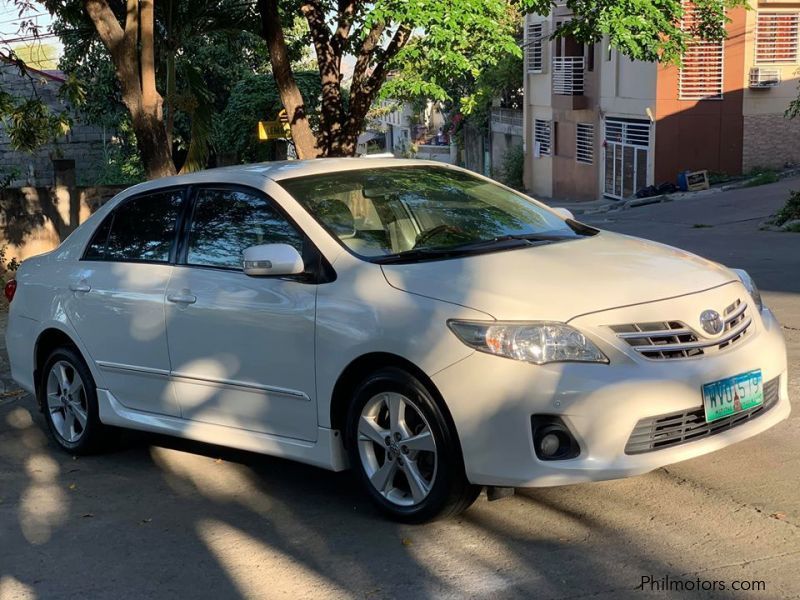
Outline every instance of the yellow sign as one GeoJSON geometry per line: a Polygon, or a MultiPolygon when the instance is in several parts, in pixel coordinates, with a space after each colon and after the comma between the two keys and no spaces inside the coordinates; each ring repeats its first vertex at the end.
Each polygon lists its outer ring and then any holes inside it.
{"type": "Polygon", "coordinates": [[[269,121],[258,121],[258,140],[266,140],[287,139],[291,137],[291,130],[286,113],[285,109],[279,112],[277,120],[269,121]]]}
{"type": "Polygon", "coordinates": [[[280,121],[258,121],[258,136],[259,140],[270,140],[279,139],[286,136],[283,125],[280,121]]]}

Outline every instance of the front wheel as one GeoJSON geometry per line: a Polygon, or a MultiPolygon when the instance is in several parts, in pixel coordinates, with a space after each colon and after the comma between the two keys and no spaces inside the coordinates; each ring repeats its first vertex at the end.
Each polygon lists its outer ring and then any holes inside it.
{"type": "Polygon", "coordinates": [[[400,521],[417,523],[458,514],[470,506],[481,490],[467,481],[456,434],[427,389],[412,375],[399,369],[387,368],[372,375],[359,388],[350,407],[347,431],[347,443],[351,463],[371,498],[389,516],[400,521]]]}

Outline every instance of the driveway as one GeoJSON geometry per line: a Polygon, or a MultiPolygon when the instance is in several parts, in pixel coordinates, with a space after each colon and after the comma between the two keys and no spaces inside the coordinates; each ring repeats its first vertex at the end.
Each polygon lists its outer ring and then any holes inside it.
{"type": "Polygon", "coordinates": [[[0,380],[8,384],[0,399],[0,598],[307,598],[311,597],[402,598],[444,597],[629,598],[647,597],[800,598],[800,493],[800,381],[800,234],[758,232],[757,224],[785,199],[787,189],[800,183],[787,181],[774,185],[596,216],[592,221],[603,227],[678,245],[720,261],[749,269],[785,327],[792,366],[790,392],[795,408],[791,419],[758,437],[709,455],[632,479],[567,487],[519,491],[514,497],[490,504],[483,498],[459,518],[424,526],[405,526],[383,521],[359,492],[350,473],[336,474],[272,458],[154,436],[132,435],[113,454],[77,459],[59,452],[43,433],[42,420],[30,396],[15,394],[8,380],[5,356],[0,361],[0,380]],[[666,586],[666,578],[692,589],[683,593],[636,589],[644,578],[666,586]],[[751,591],[732,591],[735,582],[751,591]]]}

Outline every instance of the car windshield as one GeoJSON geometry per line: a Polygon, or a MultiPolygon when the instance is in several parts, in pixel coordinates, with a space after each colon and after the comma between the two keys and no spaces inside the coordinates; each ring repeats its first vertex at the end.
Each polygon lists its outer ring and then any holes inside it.
{"type": "Polygon", "coordinates": [[[279,182],[303,207],[355,254],[379,262],[391,258],[431,258],[490,251],[533,244],[573,239],[595,232],[589,228],[564,220],[521,195],[494,183],[458,170],[432,166],[402,166],[385,168],[370,168],[294,178],[279,182]]]}

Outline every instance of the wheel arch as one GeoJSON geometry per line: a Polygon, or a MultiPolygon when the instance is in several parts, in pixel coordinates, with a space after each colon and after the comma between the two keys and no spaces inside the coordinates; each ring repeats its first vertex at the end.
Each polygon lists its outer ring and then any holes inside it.
{"type": "MultiPolygon", "coordinates": [[[[41,376],[41,371],[48,356],[58,347],[67,346],[73,348],[86,360],[86,358],[78,345],[69,334],[62,329],[50,326],[44,329],[38,336],[34,345],[34,385],[37,392],[41,376]]],[[[38,392],[35,396],[38,398],[38,392]]]]}
{"type": "Polygon", "coordinates": [[[395,354],[383,352],[373,352],[359,356],[348,364],[337,379],[332,392],[330,415],[331,428],[340,432],[343,445],[347,446],[345,430],[349,405],[358,386],[371,374],[383,368],[393,367],[406,371],[417,379],[426,389],[430,393],[456,437],[459,453],[461,449],[460,437],[452,416],[443,397],[432,380],[422,369],[404,357],[395,354]]]}

